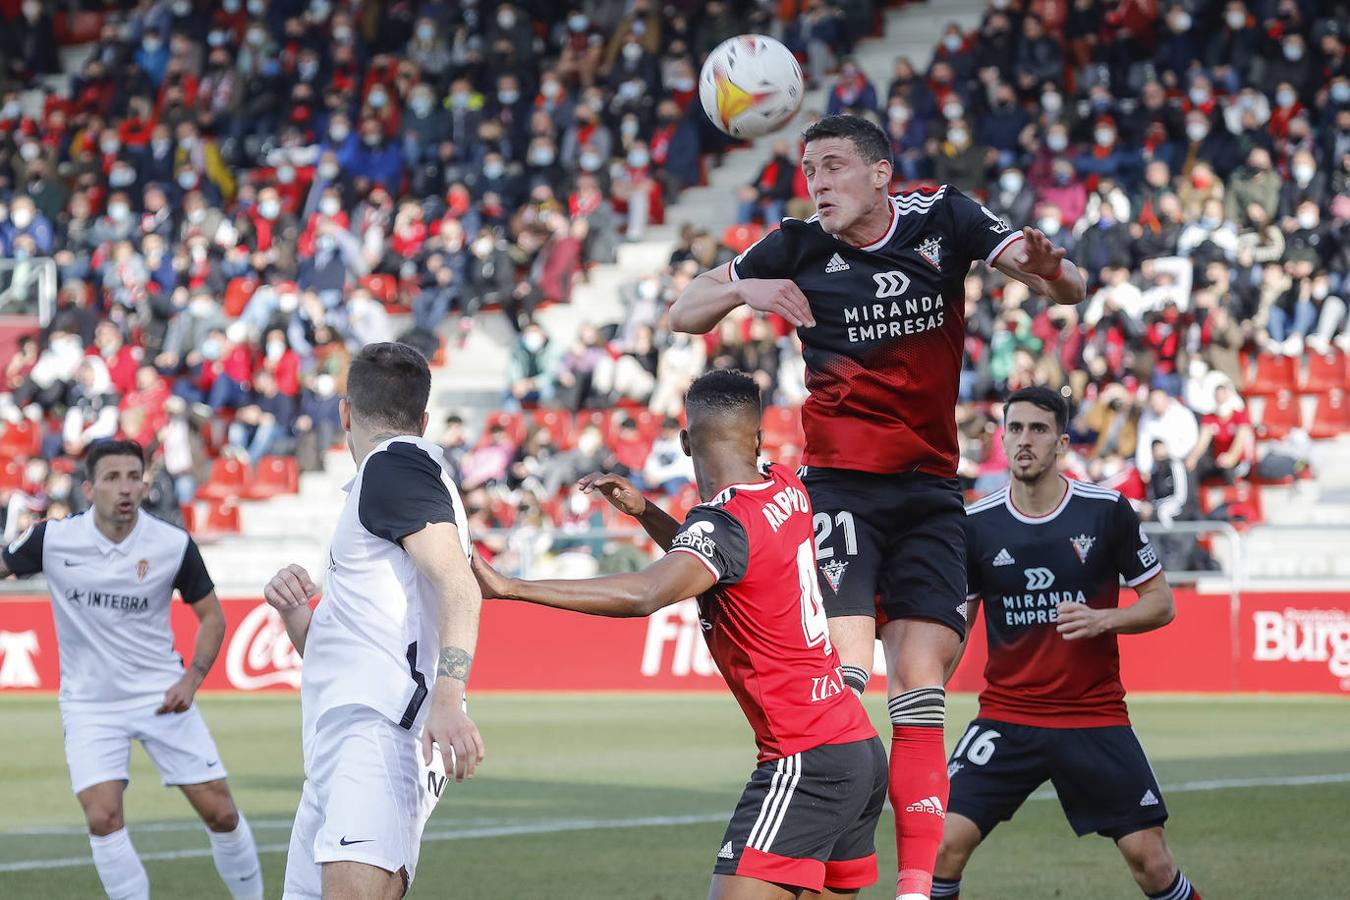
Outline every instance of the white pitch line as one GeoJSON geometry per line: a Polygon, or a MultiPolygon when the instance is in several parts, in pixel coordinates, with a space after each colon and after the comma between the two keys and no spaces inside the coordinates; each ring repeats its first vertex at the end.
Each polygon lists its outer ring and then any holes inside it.
{"type": "MultiPolygon", "coordinates": [[[[724,813],[620,819],[567,819],[431,831],[424,834],[423,842],[435,842],[582,831],[674,826],[725,821],[728,815],[724,813]]],[[[1164,793],[1185,793],[1261,787],[1297,786],[1350,783],[1350,773],[1194,781],[1163,786],[1164,793]]],[[[90,856],[29,860],[0,864],[0,873],[77,867],[93,865],[90,856]]],[[[141,853],[142,861],[159,861],[211,857],[210,848],[193,848],[182,850],[141,853]]],[[[283,853],[289,848],[286,844],[258,845],[258,853],[283,853]]],[[[1047,790],[1034,793],[1030,799],[1055,799],[1055,792],[1047,790]]],[[[290,825],[279,820],[263,820],[271,827],[285,827],[290,825]]],[[[171,831],[174,823],[165,823],[154,830],[171,831]]],[[[201,826],[184,824],[180,830],[199,830],[201,826]]],[[[132,827],[133,832],[151,830],[152,826],[132,827]]],[[[3,836],[18,834],[23,832],[4,832],[3,836]]],[[[77,829],[72,833],[83,834],[84,829],[77,829]]]]}
{"type": "MultiPolygon", "coordinates": [[[[551,820],[525,824],[493,826],[460,830],[426,832],[423,837],[424,842],[452,841],[479,838],[558,833],[576,831],[674,826],[724,821],[728,818],[726,813],[606,820],[583,819],[551,820]]],[[[92,857],[82,856],[40,860],[31,860],[0,864],[0,873],[77,867],[92,865],[92,857]]],[[[145,853],[138,854],[143,861],[159,861],[210,857],[213,853],[208,847],[145,853]]],[[[257,850],[260,854],[287,852],[288,844],[258,845],[257,850]]]]}

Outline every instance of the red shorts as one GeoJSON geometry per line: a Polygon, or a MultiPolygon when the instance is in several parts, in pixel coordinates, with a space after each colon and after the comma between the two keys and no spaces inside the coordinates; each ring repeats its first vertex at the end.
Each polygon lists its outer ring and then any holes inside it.
{"type": "Polygon", "coordinates": [[[874,832],[887,795],[888,765],[885,751],[878,737],[850,743],[826,745],[760,764],[752,775],[724,835],[714,871],[818,892],[827,887],[854,891],[872,884],[877,878],[874,832]]]}

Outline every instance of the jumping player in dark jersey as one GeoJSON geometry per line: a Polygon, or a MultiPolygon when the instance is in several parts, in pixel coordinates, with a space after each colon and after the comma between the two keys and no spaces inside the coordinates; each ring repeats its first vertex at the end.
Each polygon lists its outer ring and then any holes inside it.
{"type": "Polygon", "coordinates": [[[958,898],[961,873],[974,850],[999,822],[1009,820],[1027,797],[1048,779],[1053,784],[1071,826],[1079,836],[1095,832],[1114,839],[1142,891],[1155,900],[1199,898],[1174,861],[1163,833],[1167,813],[1162,793],[1128,717],[1120,675],[1117,635],[1147,632],[1165,626],[1174,616],[1173,598],[1157,556],[1129,502],[1114,491],[1061,477],[1057,465],[1067,447],[1067,401],[1046,387],[1018,390],[1006,401],[1004,445],[1012,477],[1011,485],[974,503],[966,513],[970,622],[983,599],[989,650],[979,714],[956,745],[949,764],[951,791],[932,897],[958,898]],[[1120,578],[1139,593],[1135,603],[1119,606],[1120,578]]]}
{"type": "Polygon", "coordinates": [[[806,129],[802,165],[818,214],[805,221],[789,219],[727,266],[699,275],[671,308],[672,328],[705,334],[738,305],[782,315],[800,330],[810,395],[801,411],[806,439],[803,479],[814,507],[820,576],[834,591],[825,591],[831,633],[850,686],[861,693],[871,671],[877,635],[885,648],[893,732],[889,793],[896,815],[900,900],[927,898],[946,804],[943,677],[964,636],[965,570],[962,497],[955,479],[958,449],[954,412],[964,340],[964,278],[978,259],[1061,305],[1081,302],[1086,289],[1079,271],[1036,229],[1015,230],[952,185],[888,194],[892,173],[888,140],[880,129],[859,117],[826,117],[806,129]]]}
{"type": "Polygon", "coordinates": [[[754,730],[760,758],[719,846],[710,895],[713,900],[775,900],[799,896],[848,898],[877,879],[874,833],[886,796],[887,765],[884,748],[857,697],[847,688],[830,636],[816,572],[811,509],[804,487],[791,471],[775,464],[758,470],[760,411],[758,385],[742,372],[712,371],[693,382],[686,400],[689,428],[680,435],[686,453],[692,454],[701,502],[682,525],[643,498],[626,480],[613,475],[588,475],[581,489],[598,490],[617,508],[637,519],[656,543],[671,552],[641,572],[578,580],[527,581],[505,578],[477,559],[474,563],[484,594],[603,616],[644,616],[686,598],[697,597],[703,634],[713,658],[754,730]]]}

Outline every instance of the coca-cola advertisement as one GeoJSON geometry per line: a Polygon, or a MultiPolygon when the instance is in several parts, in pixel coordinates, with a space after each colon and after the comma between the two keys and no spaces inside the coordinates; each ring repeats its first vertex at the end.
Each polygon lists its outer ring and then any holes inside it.
{"type": "MultiPolygon", "coordinates": [[[[1131,691],[1350,693],[1350,593],[1245,593],[1235,603],[1229,595],[1177,591],[1178,616],[1170,626],[1149,634],[1120,638],[1124,682],[1131,691]]],[[[723,683],[707,651],[694,601],[683,601],[642,620],[596,618],[515,603],[492,600],[484,605],[472,690],[540,691],[723,690],[723,683]]],[[[302,663],[276,613],[259,600],[229,599],[222,601],[228,628],[220,656],[203,686],[207,690],[259,691],[299,689],[302,663]]],[[[0,691],[56,691],[60,684],[57,641],[48,597],[26,596],[0,600],[0,691]]],[[[948,687],[956,692],[980,690],[985,653],[982,622],[974,629],[963,663],[948,687]]],[[[191,654],[197,621],[185,604],[174,607],[172,622],[179,652],[191,654]]],[[[873,689],[884,690],[879,659],[873,689]]]]}

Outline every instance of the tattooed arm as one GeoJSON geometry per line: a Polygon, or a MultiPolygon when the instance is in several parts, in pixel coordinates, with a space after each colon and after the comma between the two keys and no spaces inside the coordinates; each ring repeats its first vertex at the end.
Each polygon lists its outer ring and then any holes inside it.
{"type": "Polygon", "coordinates": [[[456,526],[447,522],[431,523],[418,532],[403,537],[402,544],[423,576],[430,582],[439,598],[439,630],[441,642],[436,681],[422,738],[424,755],[429,761],[433,742],[441,748],[449,775],[459,782],[470,776],[484,756],[483,742],[477,728],[467,714],[464,699],[475,648],[482,597],[461,546],[456,526]]]}

